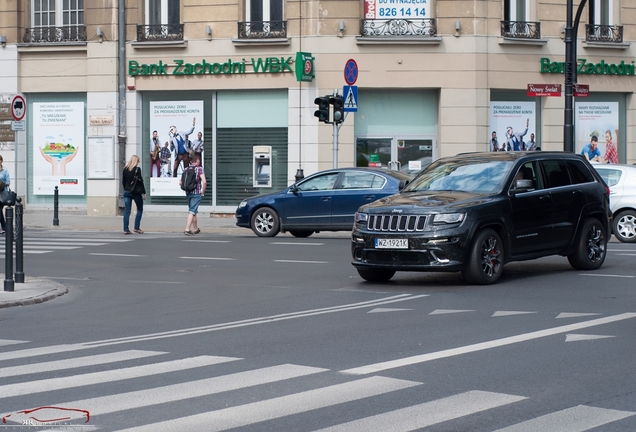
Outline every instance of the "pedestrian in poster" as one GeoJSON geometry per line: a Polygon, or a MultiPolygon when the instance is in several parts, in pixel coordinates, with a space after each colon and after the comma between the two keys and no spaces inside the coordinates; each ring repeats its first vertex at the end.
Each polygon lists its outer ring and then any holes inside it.
{"type": "MultiPolygon", "coordinates": [[[[3,166],[3,158],[0,154],[0,190],[9,191],[10,181],[10,176],[7,170],[3,166]]],[[[6,222],[4,216],[3,210],[4,205],[0,201],[0,223],[1,229],[0,234],[4,235],[6,232],[6,222]]]]}
{"type": "Polygon", "coordinates": [[[497,137],[496,131],[493,131],[491,135],[491,139],[489,142],[489,150],[490,152],[494,152],[499,151],[499,145],[497,137]]]}
{"type": "MultiPolygon", "coordinates": [[[[198,132],[197,137],[193,142],[192,140],[191,149],[191,156],[192,156],[197,153],[200,157],[201,156],[204,149],[204,143],[202,137],[202,132],[198,132]]],[[[203,160],[201,157],[201,161],[203,160]]]]}
{"type": "Polygon", "coordinates": [[[154,130],[150,142],[150,177],[154,176],[153,175],[153,168],[156,167],[157,177],[160,177],[161,169],[161,165],[159,155],[161,148],[160,142],[158,138],[158,134],[156,130],[154,130]]]}
{"type": "Polygon", "coordinates": [[[190,135],[194,131],[196,119],[196,116],[193,120],[191,129],[187,131],[178,131],[176,126],[172,125],[169,130],[169,134],[171,141],[171,146],[176,152],[173,170],[173,177],[177,177],[179,164],[183,161],[183,167],[184,169],[189,166],[190,161],[188,149],[186,146],[186,136],[190,135]]]}
{"type": "Polygon", "coordinates": [[[536,151],[536,144],[534,132],[530,134],[530,139],[529,141],[525,143],[525,150],[528,151],[536,151]]]}
{"type": "Polygon", "coordinates": [[[123,219],[123,224],[124,234],[128,235],[132,234],[129,228],[129,220],[132,208],[132,203],[134,200],[137,210],[134,225],[134,232],[140,234],[144,234],[140,227],[143,211],[143,202],[146,198],[146,192],[140,168],[138,167],[140,160],[137,155],[133,155],[123,169],[122,178],[122,183],[124,190],[124,199],[125,209],[123,219]]]}
{"type": "MultiPolygon", "coordinates": [[[[207,186],[207,183],[204,172],[201,166],[201,159],[199,155],[195,154],[193,157],[191,170],[196,170],[197,183],[195,189],[191,192],[187,193],[188,205],[188,214],[185,231],[185,235],[190,236],[200,233],[202,231],[198,228],[197,219],[198,208],[203,197],[207,186]]],[[[181,179],[179,183],[181,187],[181,179]]]]}
{"type": "Polygon", "coordinates": [[[581,154],[585,156],[589,161],[599,162],[601,157],[601,153],[597,146],[598,142],[598,137],[595,135],[591,135],[590,143],[584,146],[581,154]]]}
{"type": "Polygon", "coordinates": [[[171,177],[172,173],[170,167],[171,151],[169,147],[169,143],[170,142],[166,141],[164,147],[162,147],[159,154],[160,164],[161,164],[160,177],[171,177]]]}
{"type": "Polygon", "coordinates": [[[527,135],[529,123],[529,119],[526,119],[526,125],[525,130],[521,133],[515,133],[512,127],[508,125],[507,132],[507,151],[518,151],[522,149],[521,145],[523,136],[527,135]]]}
{"type": "MultiPolygon", "coordinates": [[[[605,154],[603,157],[604,162],[607,163],[618,164],[619,162],[618,157],[618,153],[616,145],[612,142],[612,134],[610,130],[605,131],[606,149],[605,154]]],[[[616,138],[618,142],[618,130],[615,130],[616,138]]]]}

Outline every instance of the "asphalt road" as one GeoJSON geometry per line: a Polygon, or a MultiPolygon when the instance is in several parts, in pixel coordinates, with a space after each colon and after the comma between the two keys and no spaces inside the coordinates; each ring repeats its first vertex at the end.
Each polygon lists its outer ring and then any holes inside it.
{"type": "Polygon", "coordinates": [[[24,423],[31,430],[114,430],[376,431],[426,430],[431,431],[636,431],[636,376],[633,371],[636,302],[633,265],[636,246],[612,242],[605,265],[597,272],[577,272],[561,256],[507,265],[500,283],[492,286],[468,286],[458,273],[399,273],[387,284],[365,283],[350,264],[349,240],[343,236],[318,235],[302,240],[284,234],[268,239],[247,235],[205,234],[191,238],[169,233],[122,237],[119,233],[42,231],[25,233],[25,273],[30,277],[46,278],[69,286],[69,294],[42,304],[0,310],[0,414],[7,418],[0,430],[24,423]],[[68,417],[53,424],[36,423],[40,420],[68,417]],[[51,406],[30,413],[20,411],[51,406]]]}

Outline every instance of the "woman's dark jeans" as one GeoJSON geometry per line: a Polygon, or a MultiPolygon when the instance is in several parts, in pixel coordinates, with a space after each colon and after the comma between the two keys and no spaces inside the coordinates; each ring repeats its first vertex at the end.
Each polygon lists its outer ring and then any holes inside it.
{"type": "Polygon", "coordinates": [[[135,231],[140,229],[140,224],[143,212],[143,198],[141,194],[137,194],[126,191],[124,191],[124,196],[125,210],[123,218],[123,227],[125,232],[129,231],[129,221],[132,208],[132,203],[134,200],[137,210],[134,226],[135,231]]]}

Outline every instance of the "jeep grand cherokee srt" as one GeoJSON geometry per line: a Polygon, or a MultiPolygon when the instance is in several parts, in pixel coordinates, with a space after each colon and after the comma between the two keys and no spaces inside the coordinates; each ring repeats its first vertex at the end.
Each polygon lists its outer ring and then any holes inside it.
{"type": "Polygon", "coordinates": [[[500,153],[470,153],[439,159],[422,172],[400,192],[361,207],[356,214],[352,235],[352,262],[363,279],[376,282],[387,281],[398,271],[460,271],[468,283],[489,284],[499,280],[505,263],[555,255],[565,256],[576,270],[592,270],[600,268],[605,259],[610,222],[609,189],[599,175],[582,156],[563,152],[504,152],[500,153]]]}

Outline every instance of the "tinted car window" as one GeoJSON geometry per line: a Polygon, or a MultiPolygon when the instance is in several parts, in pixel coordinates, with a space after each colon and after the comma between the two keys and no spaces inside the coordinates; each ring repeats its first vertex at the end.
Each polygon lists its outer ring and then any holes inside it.
{"type": "Polygon", "coordinates": [[[594,181],[594,176],[582,161],[574,160],[567,160],[566,163],[570,172],[571,178],[573,184],[578,184],[592,182],[594,181]]]}
{"type": "Polygon", "coordinates": [[[611,187],[617,184],[620,180],[623,171],[609,168],[597,168],[597,170],[607,185],[611,187]]]}
{"type": "Polygon", "coordinates": [[[463,160],[465,161],[449,162],[442,164],[436,163],[430,166],[417,177],[405,188],[404,192],[436,190],[443,190],[484,193],[490,193],[501,190],[513,163],[509,161],[485,161],[463,160]]]}
{"type": "Polygon", "coordinates": [[[547,160],[541,161],[541,163],[545,172],[547,180],[547,187],[552,188],[570,185],[570,179],[565,165],[563,161],[555,159],[551,160],[547,160]]]}
{"type": "Polygon", "coordinates": [[[328,173],[326,174],[313,177],[297,185],[297,190],[302,191],[328,190],[332,189],[338,177],[339,173],[328,173]]]}
{"type": "Polygon", "coordinates": [[[344,177],[340,186],[341,189],[367,189],[369,188],[378,189],[382,188],[386,181],[384,177],[371,173],[355,172],[345,172],[344,177]]]}
{"type": "Polygon", "coordinates": [[[515,184],[516,180],[524,179],[525,180],[532,180],[532,185],[530,189],[542,189],[542,183],[539,169],[535,162],[527,162],[520,167],[515,175],[511,188],[515,188],[515,184]]]}

